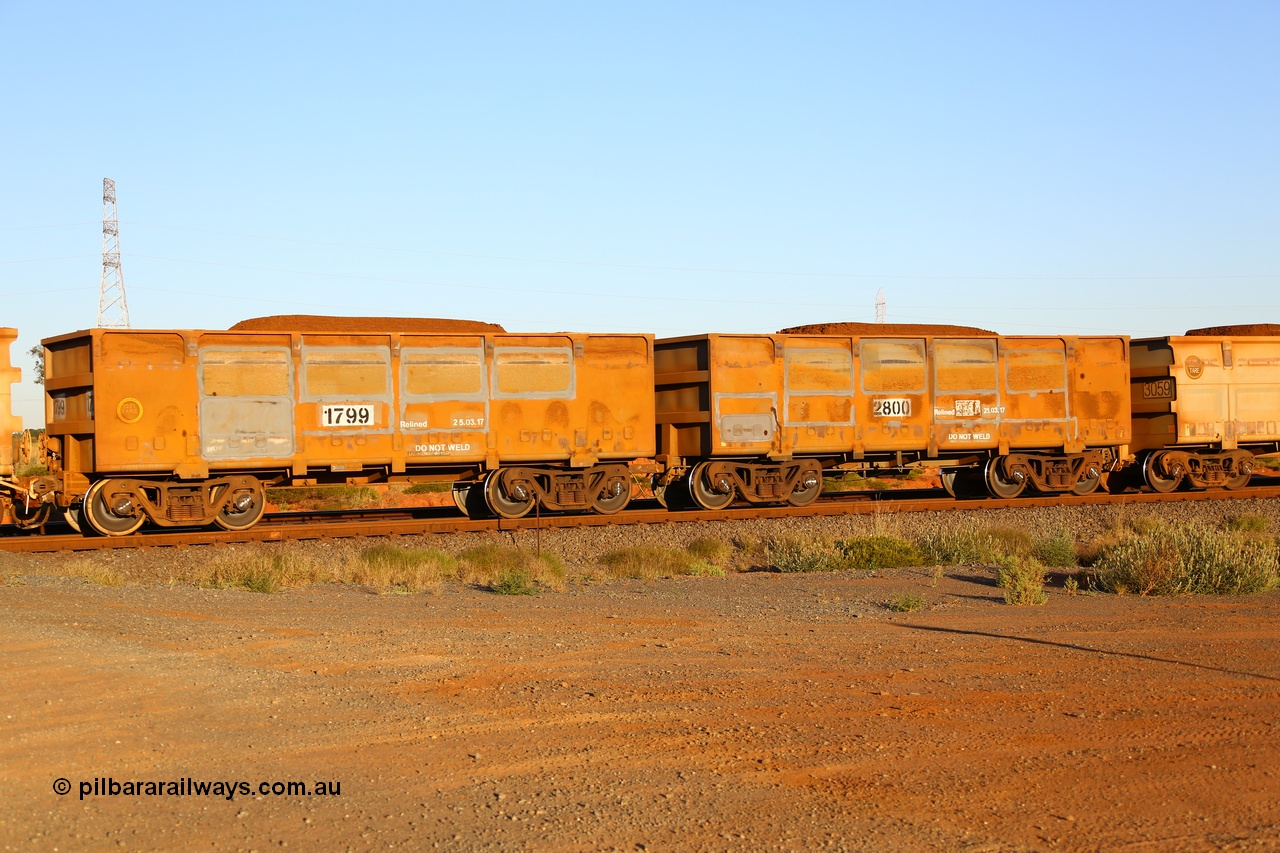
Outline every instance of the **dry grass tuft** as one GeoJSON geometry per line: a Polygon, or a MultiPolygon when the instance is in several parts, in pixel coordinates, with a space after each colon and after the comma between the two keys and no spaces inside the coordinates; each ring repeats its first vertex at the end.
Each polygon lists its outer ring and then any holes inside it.
{"type": "Polygon", "coordinates": [[[801,572],[816,572],[837,571],[846,567],[843,555],[834,544],[825,540],[813,537],[801,537],[779,537],[769,540],[767,544],[767,557],[769,566],[777,571],[786,573],[801,572]]]}
{"type": "Polygon", "coordinates": [[[924,563],[924,556],[916,545],[903,539],[891,536],[878,535],[866,537],[857,537],[837,542],[836,547],[842,557],[843,567],[870,570],[898,567],[919,566],[924,563]]]}
{"type": "Polygon", "coordinates": [[[685,547],[685,551],[692,556],[720,569],[727,570],[734,553],[734,549],[732,545],[721,540],[708,538],[699,538],[692,541],[685,547]]]}
{"type": "MultiPolygon", "coordinates": [[[[632,547],[609,552],[599,557],[599,562],[606,570],[609,577],[648,580],[681,576],[723,576],[725,572],[722,565],[717,565],[694,551],[703,552],[710,551],[727,562],[729,554],[727,545],[723,553],[706,545],[693,546],[698,543],[692,543],[688,549],[667,549],[649,546],[632,547]]],[[[699,542],[709,542],[713,540],[699,540],[699,542]]]]}
{"type": "Polygon", "coordinates": [[[958,529],[950,529],[925,535],[917,543],[928,565],[996,565],[1004,555],[1000,540],[986,530],[958,529]]]}
{"type": "Polygon", "coordinates": [[[349,570],[348,577],[343,581],[373,587],[378,590],[392,593],[409,594],[427,591],[437,592],[442,581],[457,576],[457,560],[442,552],[434,549],[406,549],[384,544],[374,546],[361,553],[360,558],[349,570]]]}
{"type": "Polygon", "coordinates": [[[484,545],[464,552],[457,560],[457,577],[464,582],[474,584],[500,594],[531,594],[544,590],[563,590],[565,586],[566,566],[559,556],[545,551],[539,554],[525,549],[495,545],[484,545]]]}

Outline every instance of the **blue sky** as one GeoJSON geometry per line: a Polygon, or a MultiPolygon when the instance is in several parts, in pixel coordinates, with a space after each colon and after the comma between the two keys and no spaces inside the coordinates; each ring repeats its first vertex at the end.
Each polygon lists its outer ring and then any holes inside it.
{"type": "MultiPolygon", "coordinates": [[[[463,317],[500,322],[510,330],[645,330],[664,336],[709,331],[772,331],[794,323],[873,319],[876,289],[885,289],[890,320],[962,322],[1010,333],[1179,333],[1193,326],[1280,318],[1280,4],[1271,2],[445,4],[33,4],[0,0],[0,287],[8,324],[22,332],[12,357],[30,373],[24,351],[44,337],[95,325],[101,269],[101,178],[117,181],[124,275],[133,327],[224,328],[245,317],[290,313],[463,317]]],[[[15,408],[34,426],[42,421],[38,387],[15,387],[15,408]]]]}

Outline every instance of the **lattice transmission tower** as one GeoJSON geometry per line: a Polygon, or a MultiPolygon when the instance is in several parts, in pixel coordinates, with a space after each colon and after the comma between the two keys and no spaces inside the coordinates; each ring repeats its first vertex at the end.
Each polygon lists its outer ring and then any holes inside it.
{"type": "Polygon", "coordinates": [[[103,256],[99,303],[96,326],[100,328],[130,328],[130,323],[120,259],[119,230],[116,203],[116,193],[114,181],[108,178],[103,179],[103,256]]]}
{"type": "Polygon", "coordinates": [[[877,293],[875,305],[875,322],[882,324],[887,322],[887,304],[883,289],[879,288],[877,293]]]}

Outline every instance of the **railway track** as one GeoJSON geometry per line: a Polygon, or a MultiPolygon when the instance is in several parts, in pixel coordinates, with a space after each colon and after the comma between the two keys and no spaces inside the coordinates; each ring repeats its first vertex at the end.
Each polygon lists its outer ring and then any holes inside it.
{"type": "Polygon", "coordinates": [[[460,517],[451,506],[350,511],[293,512],[269,514],[253,529],[236,532],[217,530],[154,530],[116,537],[89,537],[51,523],[43,536],[32,530],[0,537],[0,551],[34,553],[209,545],[252,542],[425,535],[504,530],[566,529],[621,524],[652,524],[927,511],[983,510],[1022,507],[1079,506],[1114,504],[1158,504],[1172,501],[1203,500],[1214,501],[1280,498],[1280,477],[1255,477],[1247,489],[1160,494],[1152,492],[1098,493],[1087,496],[1062,495],[1008,499],[953,499],[940,489],[834,493],[807,507],[775,506],[738,506],[716,511],[695,510],[671,512],[650,501],[633,501],[632,508],[612,516],[553,514],[512,519],[472,520],[460,517]]]}

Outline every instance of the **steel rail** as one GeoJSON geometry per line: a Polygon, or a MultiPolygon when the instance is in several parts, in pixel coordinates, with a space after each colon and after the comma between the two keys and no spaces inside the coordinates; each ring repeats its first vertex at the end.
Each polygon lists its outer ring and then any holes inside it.
{"type": "Polygon", "coordinates": [[[1098,493],[1089,496],[1061,495],[999,499],[992,498],[954,499],[938,489],[836,493],[806,507],[741,505],[717,511],[693,510],[668,511],[652,503],[612,515],[553,514],[521,518],[473,520],[459,517],[452,507],[399,508],[380,510],[294,512],[267,515],[256,527],[243,531],[154,529],[116,538],[27,531],[0,537],[0,551],[37,553],[280,541],[428,535],[505,530],[567,529],[623,524],[662,524],[771,518],[833,517],[842,515],[934,511],[982,511],[1008,508],[1151,504],[1190,500],[1220,501],[1280,498],[1280,480],[1268,477],[1244,489],[1159,494],[1154,492],[1098,493]]]}

